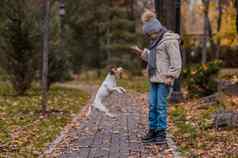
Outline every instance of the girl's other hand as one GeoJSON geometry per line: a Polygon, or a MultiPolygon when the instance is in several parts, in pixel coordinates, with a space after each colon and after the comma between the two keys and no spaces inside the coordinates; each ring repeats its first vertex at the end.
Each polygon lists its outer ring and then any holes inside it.
{"type": "Polygon", "coordinates": [[[165,84],[169,86],[172,86],[173,80],[171,77],[169,77],[165,80],[165,84]]]}

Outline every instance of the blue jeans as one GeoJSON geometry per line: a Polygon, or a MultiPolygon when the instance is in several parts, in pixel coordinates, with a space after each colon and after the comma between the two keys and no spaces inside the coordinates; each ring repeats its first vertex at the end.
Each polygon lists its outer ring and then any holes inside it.
{"type": "Polygon", "coordinates": [[[169,93],[170,87],[171,86],[168,86],[163,83],[150,83],[149,100],[149,128],[151,129],[162,130],[166,130],[167,128],[167,98],[169,93]]]}

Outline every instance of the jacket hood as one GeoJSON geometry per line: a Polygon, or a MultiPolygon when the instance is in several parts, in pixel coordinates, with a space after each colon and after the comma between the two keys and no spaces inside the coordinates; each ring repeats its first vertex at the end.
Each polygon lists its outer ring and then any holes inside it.
{"type": "Polygon", "coordinates": [[[161,43],[168,40],[179,40],[180,38],[179,34],[171,32],[166,32],[168,33],[165,33],[161,41],[161,43]]]}

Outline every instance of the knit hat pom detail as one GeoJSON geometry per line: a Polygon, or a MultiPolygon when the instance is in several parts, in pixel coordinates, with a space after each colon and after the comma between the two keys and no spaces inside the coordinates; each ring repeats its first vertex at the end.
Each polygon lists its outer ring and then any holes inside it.
{"type": "Polygon", "coordinates": [[[145,23],[153,20],[156,19],[156,14],[153,12],[149,10],[144,10],[146,11],[142,14],[141,19],[143,23],[145,23]]]}

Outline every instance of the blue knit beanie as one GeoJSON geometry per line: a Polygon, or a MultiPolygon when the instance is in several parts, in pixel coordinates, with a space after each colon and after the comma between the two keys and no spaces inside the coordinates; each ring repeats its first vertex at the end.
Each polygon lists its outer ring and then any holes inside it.
{"type": "Polygon", "coordinates": [[[154,19],[144,23],[143,30],[145,35],[146,34],[153,32],[159,32],[162,27],[163,27],[160,22],[157,18],[154,19]]]}

